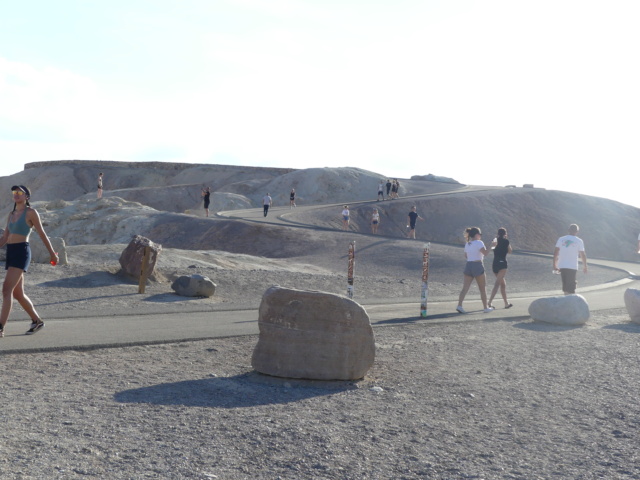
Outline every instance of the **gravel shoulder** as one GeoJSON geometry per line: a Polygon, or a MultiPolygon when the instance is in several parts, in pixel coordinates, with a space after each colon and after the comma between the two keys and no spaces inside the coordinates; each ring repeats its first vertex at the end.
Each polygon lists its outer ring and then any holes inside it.
{"type": "Polygon", "coordinates": [[[640,377],[637,367],[640,326],[630,325],[625,311],[598,312],[585,328],[560,328],[519,321],[485,321],[451,324],[420,324],[375,328],[377,351],[375,365],[363,381],[351,382],[320,382],[280,379],[255,374],[249,363],[256,336],[80,352],[72,351],[3,356],[2,419],[0,477],[22,479],[60,478],[285,479],[457,479],[640,478],[638,455],[640,405],[635,394],[640,377]]]}

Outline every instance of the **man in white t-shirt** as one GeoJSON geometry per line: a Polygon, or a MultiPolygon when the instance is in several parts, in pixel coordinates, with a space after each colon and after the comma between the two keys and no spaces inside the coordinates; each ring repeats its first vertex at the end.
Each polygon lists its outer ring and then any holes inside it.
{"type": "Polygon", "coordinates": [[[263,198],[263,203],[264,217],[266,217],[268,213],[269,208],[272,204],[272,199],[268,192],[263,198]]]}
{"type": "Polygon", "coordinates": [[[569,235],[561,237],[557,240],[554,253],[553,266],[555,271],[559,270],[562,278],[562,288],[565,295],[571,294],[575,294],[577,283],[576,277],[578,268],[578,262],[579,256],[582,260],[584,274],[588,272],[587,260],[583,240],[576,236],[580,228],[575,224],[569,225],[569,235]]]}

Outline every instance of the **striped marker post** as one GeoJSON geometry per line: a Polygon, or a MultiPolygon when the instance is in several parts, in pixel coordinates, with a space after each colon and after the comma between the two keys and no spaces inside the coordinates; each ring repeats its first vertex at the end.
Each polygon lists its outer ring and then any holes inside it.
{"type": "Polygon", "coordinates": [[[423,253],[422,276],[421,302],[420,315],[423,318],[427,316],[428,283],[429,257],[430,243],[426,243],[424,247],[423,253]]]}

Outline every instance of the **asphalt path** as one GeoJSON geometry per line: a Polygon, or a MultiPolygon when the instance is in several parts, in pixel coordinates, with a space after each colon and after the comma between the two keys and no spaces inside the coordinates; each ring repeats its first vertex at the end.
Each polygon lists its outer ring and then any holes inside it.
{"type": "MultiPolygon", "coordinates": [[[[232,310],[228,311],[200,311],[118,315],[97,315],[89,317],[83,312],[83,317],[46,320],[46,327],[34,335],[26,335],[17,329],[17,321],[0,341],[0,353],[19,353],[73,349],[90,349],[200,340],[258,333],[258,310],[232,310]]],[[[406,323],[421,323],[425,324],[485,321],[515,321],[529,319],[528,309],[533,299],[558,294],[554,292],[532,292],[518,296],[510,295],[510,300],[514,306],[509,309],[499,308],[487,314],[483,313],[480,300],[466,299],[465,307],[469,313],[462,315],[454,311],[458,301],[454,299],[428,302],[427,318],[420,317],[420,299],[391,300],[387,302],[360,300],[375,328],[406,323]]],[[[589,265],[600,265],[623,271],[628,277],[618,281],[577,290],[587,300],[591,312],[624,308],[624,293],[627,288],[640,288],[640,281],[634,271],[639,264],[605,260],[589,259],[589,265]]],[[[288,225],[294,228],[318,228],[301,225],[293,225],[285,219],[289,206],[270,210],[268,218],[263,217],[262,208],[218,213],[219,217],[288,225]]],[[[297,207],[307,209],[324,208],[329,205],[297,207]]],[[[28,322],[24,322],[24,332],[28,327],[28,322]]]]}

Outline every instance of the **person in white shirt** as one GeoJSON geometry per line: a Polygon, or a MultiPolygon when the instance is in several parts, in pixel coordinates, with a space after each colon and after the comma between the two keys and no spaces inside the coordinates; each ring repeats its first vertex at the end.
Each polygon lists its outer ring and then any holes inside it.
{"type": "Polygon", "coordinates": [[[467,242],[464,250],[467,261],[464,271],[464,281],[463,288],[459,296],[459,302],[456,311],[460,313],[466,313],[462,305],[464,299],[474,279],[475,279],[478,285],[485,313],[491,312],[493,308],[488,306],[486,290],[486,278],[483,263],[484,256],[487,255],[488,251],[481,239],[482,233],[478,227],[470,227],[465,230],[465,235],[467,242]]]}
{"type": "Polygon", "coordinates": [[[569,226],[569,234],[559,238],[556,243],[554,252],[553,265],[554,271],[560,271],[562,282],[562,289],[565,295],[575,294],[577,283],[576,277],[578,268],[578,262],[579,256],[582,260],[584,273],[588,273],[587,259],[584,246],[584,242],[577,236],[579,229],[578,225],[574,224],[569,226]]]}
{"type": "Polygon", "coordinates": [[[348,205],[344,205],[344,207],[342,213],[343,226],[343,230],[349,230],[350,213],[348,205]]]}
{"type": "Polygon", "coordinates": [[[272,199],[268,192],[263,198],[263,203],[264,217],[266,217],[268,213],[269,208],[272,204],[272,199]]]}

